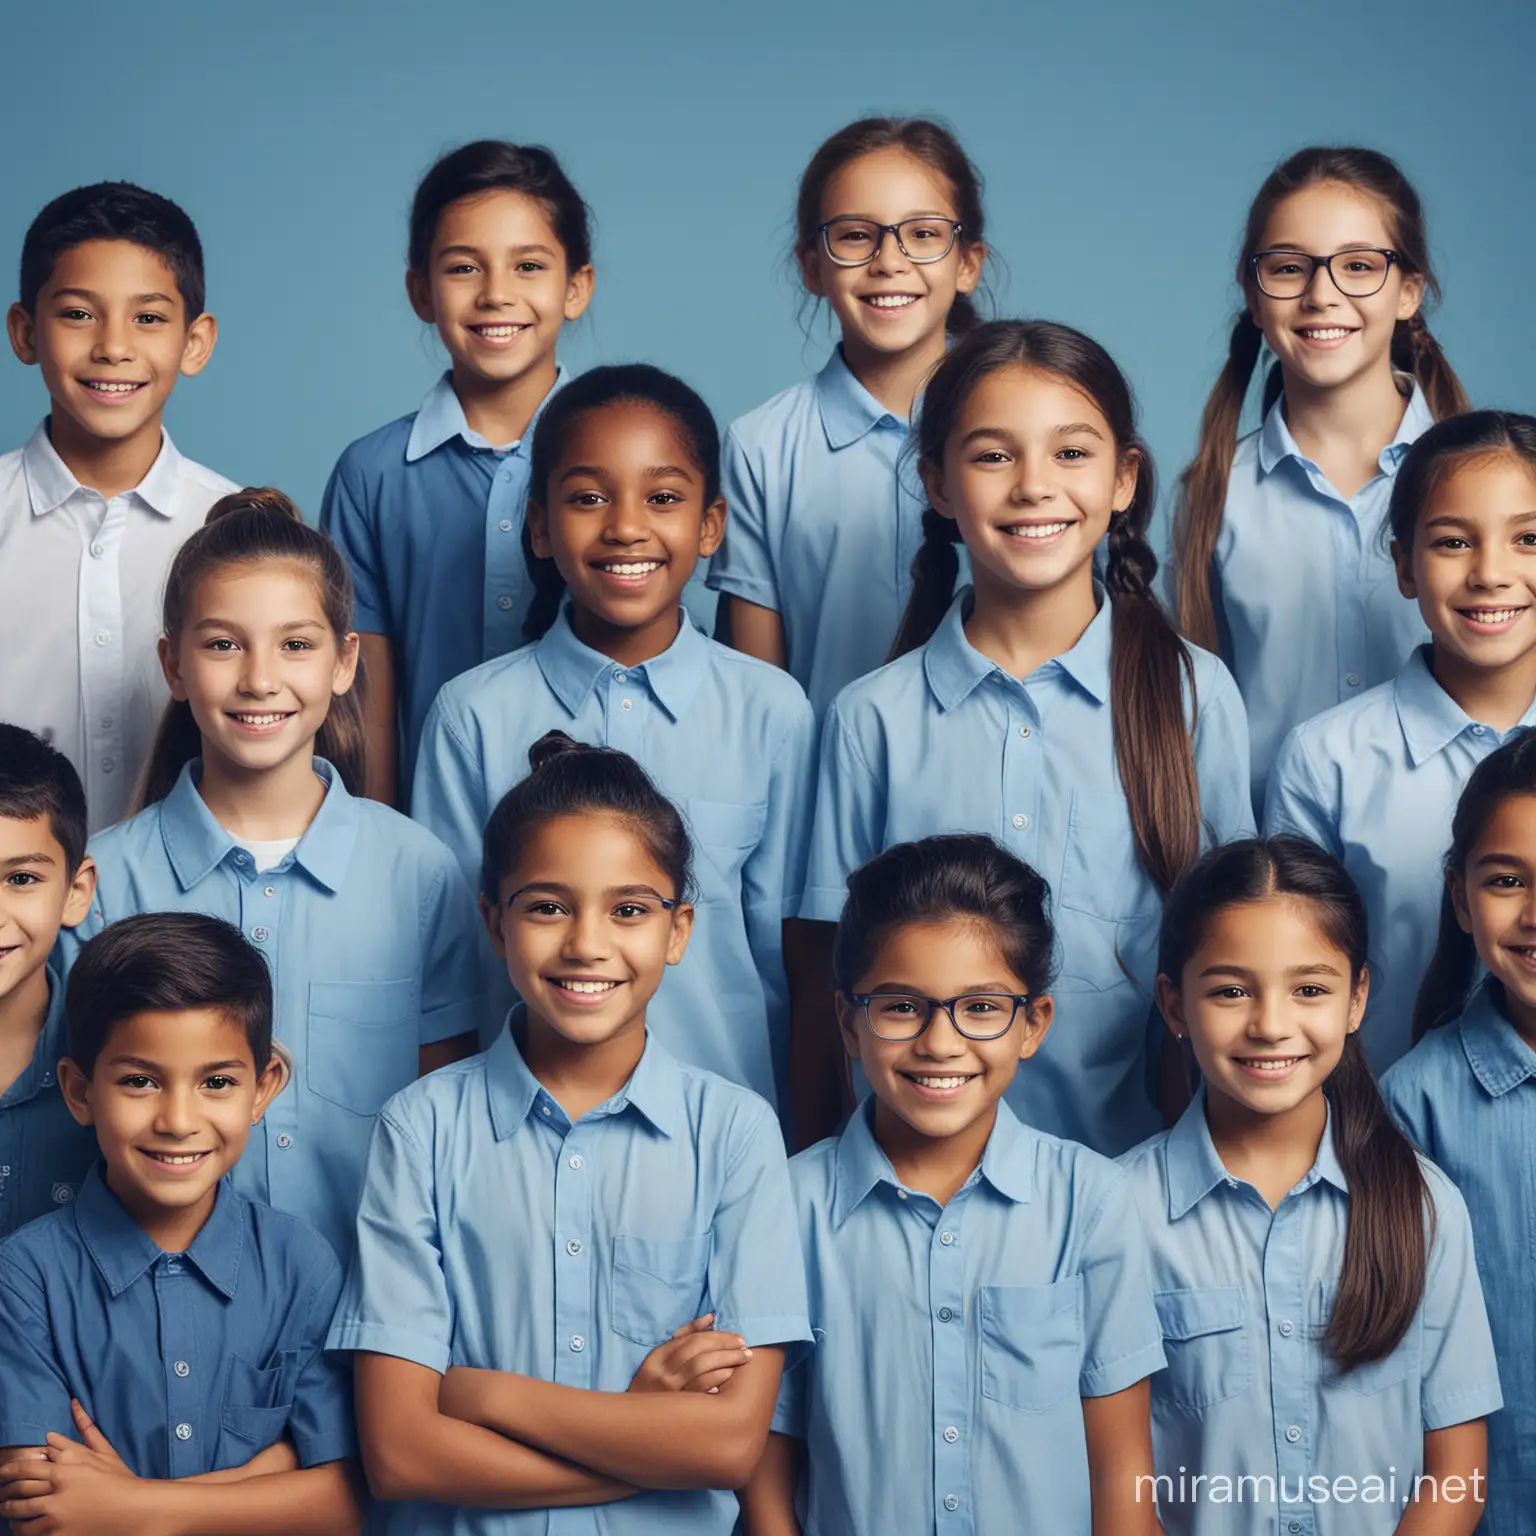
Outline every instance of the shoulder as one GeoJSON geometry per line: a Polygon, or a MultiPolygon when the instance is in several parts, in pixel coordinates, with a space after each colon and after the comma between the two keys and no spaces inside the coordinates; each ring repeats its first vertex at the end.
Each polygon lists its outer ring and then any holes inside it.
{"type": "Polygon", "coordinates": [[[227,1186],[223,1197],[239,1200],[243,1223],[253,1239],[252,1248],[254,1260],[265,1277],[274,1277],[286,1283],[298,1284],[307,1278],[318,1284],[340,1275],[341,1268],[337,1255],[324,1237],[298,1216],[246,1198],[227,1186]]]}
{"type": "Polygon", "coordinates": [[[1162,1187],[1164,1180],[1165,1159],[1163,1154],[1170,1134],[1167,1130],[1157,1133],[1119,1156],[1116,1162],[1132,1185],[1142,1190],[1162,1187]]]}
{"type": "Polygon", "coordinates": [[[924,659],[925,647],[907,653],[848,683],[835,696],[828,712],[828,719],[836,721],[858,735],[894,711],[905,711],[917,699],[927,698],[928,690],[924,659]]]}
{"type": "Polygon", "coordinates": [[[0,1242],[0,1287],[7,1287],[33,1300],[40,1299],[53,1286],[70,1286],[74,1271],[68,1257],[82,1251],[82,1243],[72,1208],[67,1207],[52,1211],[24,1225],[0,1242]]]}
{"type": "Polygon", "coordinates": [[[1466,1077],[1469,1071],[1458,1020],[1452,1020],[1430,1031],[1382,1075],[1381,1092],[1390,1104],[1399,1105],[1428,1096],[1466,1077]]]}
{"type": "Polygon", "coordinates": [[[790,1158],[788,1165],[791,1183],[798,1203],[820,1206],[828,1201],[834,1184],[840,1138],[834,1135],[826,1138],[790,1158]]]}
{"type": "Polygon", "coordinates": [[[538,642],[532,642],[511,652],[484,662],[453,678],[440,689],[437,701],[440,712],[468,716],[484,711],[497,714],[516,707],[516,701],[508,696],[510,692],[524,690],[536,684],[540,688],[547,688],[537,660],[538,642]]]}
{"type": "Polygon", "coordinates": [[[407,1085],[389,1098],[379,1113],[380,1130],[415,1144],[421,1150],[430,1152],[444,1134],[468,1132],[472,1110],[486,1104],[486,1053],[481,1052],[439,1068],[407,1085]]]}
{"type": "Polygon", "coordinates": [[[1433,1161],[1422,1153],[1418,1153],[1418,1159],[1436,1221],[1435,1246],[1439,1246],[1447,1237],[1467,1232],[1470,1228],[1470,1215],[1463,1196],[1451,1178],[1433,1161]]]}
{"type": "Polygon", "coordinates": [[[1231,672],[1219,656],[1185,639],[1185,649],[1190,659],[1190,667],[1201,712],[1222,703],[1240,703],[1240,694],[1231,672]]]}
{"type": "Polygon", "coordinates": [[[200,514],[218,500],[241,489],[239,484],[203,465],[183,456],[179,468],[183,489],[189,500],[199,503],[200,514]]]}
{"type": "Polygon", "coordinates": [[[725,1146],[729,1158],[734,1159],[754,1143],[764,1143],[777,1162],[785,1159],[782,1137],[774,1110],[760,1095],[713,1072],[665,1056],[665,1069],[676,1074],[691,1125],[697,1140],[725,1146]]]}
{"type": "Polygon", "coordinates": [[[1237,439],[1229,480],[1229,495],[1239,478],[1250,485],[1257,482],[1259,463],[1259,450],[1262,428],[1257,428],[1237,439]]]}
{"type": "Polygon", "coordinates": [[[811,376],[781,391],[762,404],[733,421],[727,431],[727,441],[750,454],[782,449],[788,439],[794,439],[815,416],[817,389],[816,376],[811,376]]]}
{"type": "Polygon", "coordinates": [[[803,688],[790,673],[772,664],[723,644],[706,635],[705,639],[713,671],[735,695],[750,694],[754,703],[772,715],[790,723],[810,713],[811,708],[803,688]]]}
{"type": "Polygon", "coordinates": [[[1300,723],[1290,733],[1295,742],[1317,761],[1339,760],[1363,739],[1378,740],[1385,729],[1396,730],[1396,682],[1390,680],[1374,687],[1358,697],[1341,702],[1300,723]]]}
{"type": "Polygon", "coordinates": [[[156,803],[128,818],[93,834],[88,841],[87,851],[99,865],[119,863],[141,858],[145,851],[161,845],[161,821],[162,803],[156,803]]]}
{"type": "Polygon", "coordinates": [[[344,449],[337,462],[336,471],[349,478],[364,479],[377,479],[392,470],[401,468],[406,464],[405,453],[417,414],[413,412],[396,419],[353,441],[344,449]]]}
{"type": "Polygon", "coordinates": [[[442,840],[424,826],[392,808],[370,799],[357,797],[354,802],[358,811],[360,839],[363,844],[386,848],[392,855],[411,857],[434,869],[454,863],[453,856],[442,840]]]}
{"type": "Polygon", "coordinates": [[[1123,1163],[1109,1158],[1079,1143],[1026,1127],[1027,1144],[1034,1143],[1035,1179],[1042,1188],[1071,1190],[1073,1210],[1082,1210],[1086,1218],[1091,1220],[1117,1188],[1128,1183],[1127,1169],[1123,1163]]]}

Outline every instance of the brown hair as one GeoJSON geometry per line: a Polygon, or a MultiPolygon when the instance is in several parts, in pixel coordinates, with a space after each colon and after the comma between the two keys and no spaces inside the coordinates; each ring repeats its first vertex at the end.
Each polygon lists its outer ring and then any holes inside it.
{"type": "MultiPolygon", "coordinates": [[[[1152,592],[1158,563],[1144,536],[1155,504],[1155,472],[1150,452],[1137,434],[1135,408],[1129,385],[1109,354],[1088,336],[1065,326],[1043,321],[997,321],[980,325],[952,348],[926,387],[917,426],[916,452],[920,462],[938,466],[968,397],[985,376],[1005,367],[1021,367],[1056,374],[1087,395],[1105,416],[1120,456],[1138,458],[1137,483],[1131,506],[1110,516],[1105,583],[1113,613],[1110,659],[1110,704],[1116,762],[1129,809],[1139,862],[1162,893],[1199,857],[1201,837],[1199,793],[1191,736],[1184,712],[1183,683],[1196,704],[1192,658],[1152,592]]],[[[894,658],[928,642],[950,604],[957,568],[958,525],[929,507],[923,517],[924,538],[912,566],[914,586],[891,653],[894,658]]]]}
{"type": "MultiPolygon", "coordinates": [[[[163,633],[174,643],[182,631],[198,587],[209,574],[226,566],[285,560],[305,567],[313,575],[327,621],[339,640],[353,629],[353,591],[349,573],[339,550],[327,536],[306,524],[294,503],[281,492],[270,488],[247,488],[221,498],[209,511],[204,525],[178,551],[166,580],[162,618],[163,633]]],[[[187,701],[172,700],[163,715],[135,803],[135,810],[157,803],[168,795],[186,763],[201,755],[202,737],[187,701]]],[[[333,699],[313,745],[316,754],[331,761],[349,792],[361,794],[365,767],[365,738],[361,697],[361,673],[350,691],[333,699]]]]}
{"type": "MultiPolygon", "coordinates": [[[[926,118],[870,117],[851,123],[830,136],[815,152],[801,177],[796,200],[795,254],[801,257],[816,246],[823,199],[829,182],[846,166],[872,152],[899,147],[948,181],[961,229],[961,241],[972,247],[984,244],[983,180],[954,134],[946,126],[926,118]]],[[[945,324],[950,335],[961,336],[982,322],[974,296],[957,293],[945,324]]]]}
{"type": "MultiPolygon", "coordinates": [[[[1212,585],[1212,566],[1223,517],[1240,416],[1264,337],[1245,307],[1234,320],[1226,363],[1205,404],[1196,454],[1181,476],[1174,531],[1180,628],[1188,638],[1209,649],[1218,649],[1218,629],[1212,585]]],[[[1250,208],[1235,275],[1246,296],[1250,291],[1250,260],[1277,205],[1287,197],[1306,188],[1325,183],[1349,187],[1373,197],[1382,206],[1403,274],[1424,279],[1425,304],[1440,299],[1440,285],[1430,262],[1424,213],[1417,193],[1393,160],[1377,151],[1355,147],[1309,147],[1279,164],[1264,182],[1250,208]]],[[[1416,379],[1436,420],[1468,410],[1466,393],[1427,325],[1422,307],[1411,319],[1397,322],[1391,344],[1391,365],[1416,379]]],[[[1263,404],[1266,413],[1282,391],[1278,365],[1266,378],[1263,404]]]]}

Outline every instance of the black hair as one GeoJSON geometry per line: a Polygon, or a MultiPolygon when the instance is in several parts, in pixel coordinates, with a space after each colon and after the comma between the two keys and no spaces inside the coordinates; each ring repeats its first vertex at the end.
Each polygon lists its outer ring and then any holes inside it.
{"type": "Polygon", "coordinates": [[[86,797],[78,773],[68,759],[45,741],[22,727],[0,722],[0,818],[27,822],[46,816],[52,835],[65,854],[68,875],[72,878],[84,858],[88,833],[86,797]]]}
{"type": "MultiPolygon", "coordinates": [[[[1419,987],[1413,1011],[1413,1037],[1416,1042],[1429,1031],[1455,1020],[1463,1011],[1476,977],[1478,959],[1473,937],[1460,927],[1450,881],[1464,878],[1467,861],[1499,808],[1509,798],[1536,795],[1536,731],[1522,729],[1487,756],[1473,771],[1463,789],[1451,825],[1451,844],[1444,861],[1445,877],[1435,949],[1419,987]]],[[[1492,977],[1488,983],[1502,1001],[1502,985],[1492,977]]]]}
{"type": "MultiPolygon", "coordinates": [[[[1350,1192],[1341,1277],[1324,1343],[1344,1371],[1392,1354],[1411,1324],[1423,1296],[1427,1266],[1426,1213],[1432,1213],[1428,1189],[1416,1152],[1387,1112],[1356,1031],[1346,1037],[1342,1057],[1324,1084],[1334,1148],[1350,1192]]],[[[1215,918],[1224,910],[1280,897],[1306,904],[1324,938],[1347,959],[1352,987],[1367,973],[1368,927],[1365,904],[1355,883],[1338,859],[1308,839],[1284,835],[1235,841],[1210,849],[1176,885],[1165,903],[1158,958],[1158,971],[1176,988],[1215,918]]]]}
{"type": "MultiPolygon", "coordinates": [[[[535,427],[530,453],[530,499],[549,509],[549,478],[561,456],[574,423],[587,412],[621,403],[649,405],[672,419],[694,464],[704,478],[702,505],[706,510],[721,494],[719,433],[713,414],[701,396],[682,379],[646,363],[596,366],[556,392],[544,408],[535,427]]],[[[533,593],[523,633],[529,641],[539,639],[555,621],[567,585],[552,559],[534,554],[526,518],[522,535],[523,556],[532,579],[533,593]]]]}
{"type": "Polygon", "coordinates": [[[1536,478],[1536,416],[1495,410],[1477,410],[1450,417],[1431,425],[1412,445],[1403,459],[1393,483],[1388,516],[1392,539],[1406,551],[1412,550],[1417,526],[1438,486],[1462,461],[1508,455],[1518,459],[1532,476],[1536,478]]]}
{"type": "Polygon", "coordinates": [[[131,916],[109,925],[83,946],[68,978],[65,1001],[68,1056],[88,1078],[114,1027],[140,1013],[214,1010],[225,1016],[245,1033],[258,1074],[265,1071],[273,1055],[273,991],[266,960],[234,926],[220,919],[192,912],[155,912],[131,916]]]}
{"type": "Polygon", "coordinates": [[[505,793],[491,814],[484,833],[480,889],[488,903],[497,903],[502,879],[516,867],[529,838],[546,823],[567,816],[596,813],[616,816],[628,823],[652,859],[673,884],[672,898],[680,902],[692,901],[692,842],[680,811],[658,789],[644,769],[628,754],[614,749],[578,743],[561,731],[551,730],[529,747],[530,774],[505,793]]]}
{"type": "Polygon", "coordinates": [[[505,190],[531,197],[542,205],[564,250],[569,274],[591,263],[591,212],[551,151],[540,145],[519,145],[503,140],[478,140],[445,153],[428,170],[417,187],[410,214],[407,262],[411,270],[424,273],[429,265],[431,249],[442,214],[454,201],[488,191],[505,190]]]}
{"type": "Polygon", "coordinates": [[[1036,871],[988,836],[977,834],[945,834],[893,845],[848,876],[848,894],[836,931],[832,955],[833,987],[846,997],[872,965],[881,946],[897,929],[958,919],[984,926],[1007,964],[1033,998],[1047,993],[1053,973],[1054,941],[1048,884],[1036,871]]]}
{"type": "Polygon", "coordinates": [[[128,182],[103,182],[74,189],[53,199],[36,215],[24,236],[20,262],[19,301],[28,314],[35,314],[38,296],[50,279],[58,259],[69,250],[91,241],[123,241],[142,247],[162,259],[173,273],[190,323],[205,311],[205,281],[203,248],[191,218],[173,201],[128,182]]]}

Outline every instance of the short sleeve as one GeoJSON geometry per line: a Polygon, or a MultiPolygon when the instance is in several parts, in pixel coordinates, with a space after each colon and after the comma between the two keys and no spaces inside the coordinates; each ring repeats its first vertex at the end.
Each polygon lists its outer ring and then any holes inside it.
{"type": "Polygon", "coordinates": [[[723,543],[711,561],[708,584],[717,591],[737,596],[776,612],[782,608],[768,532],[768,510],[762,477],[757,474],[733,427],[727,431],[722,447],[722,490],[728,509],[723,543]]]}
{"type": "Polygon", "coordinates": [[[1236,683],[1223,665],[1214,662],[1214,678],[1207,695],[1199,699],[1199,713],[1192,739],[1202,816],[1208,838],[1213,845],[1254,835],[1255,827],[1251,777],[1249,731],[1246,711],[1236,683]]]}
{"type": "Polygon", "coordinates": [[[808,1397],[810,1385],[809,1374],[813,1368],[813,1355],[808,1351],[801,1351],[793,1361],[787,1361],[782,1374],[770,1431],[802,1440],[807,1438],[808,1397]]]}
{"type": "Polygon", "coordinates": [[[805,890],[799,915],[812,921],[837,922],[846,899],[846,877],[882,850],[885,813],[884,792],[859,750],[837,700],[826,715],[822,736],[813,821],[808,853],[805,890]]]}
{"type": "Polygon", "coordinates": [[[1340,859],[1344,856],[1338,830],[1339,813],[1337,805],[1330,805],[1321,788],[1306,746],[1303,727],[1298,726],[1288,733],[1278,753],[1267,786],[1263,818],[1265,835],[1291,834],[1310,839],[1340,859]]]}
{"type": "Polygon", "coordinates": [[[9,1264],[0,1265],[0,1446],[41,1446],[50,1431],[76,1438],[71,1409],[71,1391],[55,1353],[43,1291],[36,1278],[9,1264]]]}
{"type": "Polygon", "coordinates": [[[419,1040],[424,1045],[474,1031],[478,1026],[481,1009],[480,982],[481,969],[480,926],[477,906],[452,855],[443,848],[438,869],[425,894],[423,915],[425,964],[422,979],[422,1009],[419,1040]]]}
{"type": "Polygon", "coordinates": [[[333,1257],[316,1282],[305,1327],[304,1347],[307,1357],[296,1384],[288,1428],[303,1468],[353,1457],[357,1454],[350,1363],[344,1356],[326,1351],[326,1340],[342,1289],[343,1275],[333,1257]]]}
{"type": "Polygon", "coordinates": [[[754,1096],[747,1108],[737,1114],[730,1128],[729,1163],[711,1226],[712,1240],[708,1276],[709,1301],[719,1328],[741,1334],[750,1344],[795,1344],[810,1341],[804,1267],[782,1133],[768,1105],[754,1096]]]}
{"type": "Polygon", "coordinates": [[[1162,1369],[1166,1362],[1153,1295],[1149,1255],[1141,1218],[1132,1200],[1130,1182],[1124,1172],[1118,1169],[1096,1212],[1079,1261],[1083,1309],[1084,1349],[1079,1392],[1086,1397],[1107,1396],[1122,1391],[1162,1369]]]}
{"type": "Polygon", "coordinates": [[[1445,1175],[1431,1163],[1423,1167],[1436,1210],[1435,1234],[1428,1261],[1422,1312],[1423,1337],[1420,1376],[1421,1411],[1426,1432],[1489,1416],[1504,1404],[1483,1293],[1475,1263],[1471,1222],[1464,1200],[1445,1175]]]}
{"type": "Polygon", "coordinates": [[[454,1317],[444,1272],[436,1212],[432,1156],[385,1106],[373,1130],[357,1222],[355,1254],[327,1341],[327,1349],[377,1353],[409,1360],[443,1374],[450,1364],[454,1317]]]}
{"type": "Polygon", "coordinates": [[[441,691],[427,714],[419,744],[411,800],[411,817],[436,835],[451,851],[468,887],[479,890],[483,834],[489,811],[483,763],[462,736],[457,722],[446,708],[441,691]]]}
{"type": "Polygon", "coordinates": [[[1384,1102],[1396,1123],[1420,1151],[1432,1159],[1437,1155],[1433,1144],[1433,1124],[1427,1097],[1423,1090],[1421,1075],[1409,1068],[1410,1062],[1418,1066],[1411,1051],[1384,1074],[1379,1085],[1384,1102]]]}
{"type": "Polygon", "coordinates": [[[338,546],[351,574],[354,590],[354,625],[360,632],[393,635],[388,597],[374,523],[374,508],[369,504],[363,479],[353,463],[351,449],[343,454],[332,473],[322,499],[320,527],[338,546]]]}

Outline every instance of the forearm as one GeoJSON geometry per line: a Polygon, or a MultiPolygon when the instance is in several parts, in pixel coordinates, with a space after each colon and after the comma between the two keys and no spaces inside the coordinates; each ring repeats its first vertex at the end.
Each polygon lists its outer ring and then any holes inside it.
{"type": "Polygon", "coordinates": [[[789,1436],[771,1432],[764,1452],[751,1478],[739,1496],[746,1536],[802,1536],[795,1508],[795,1492],[799,1474],[800,1444],[789,1436]]]}
{"type": "Polygon", "coordinates": [[[1486,1509],[1488,1486],[1486,1476],[1479,1470],[1465,1477],[1450,1476],[1442,1479],[1425,1479],[1396,1528],[1396,1536],[1471,1536],[1486,1509]]]}
{"type": "Polygon", "coordinates": [[[397,704],[392,646],[388,636],[363,634],[360,647],[363,665],[362,702],[367,760],[365,791],[368,797],[393,807],[399,804],[397,704]]]}
{"type": "Polygon", "coordinates": [[[148,1484],[156,1517],[155,1528],[169,1536],[337,1536],[361,1531],[362,1515],[354,1464],[335,1462],[303,1470],[252,1476],[230,1482],[182,1480],[148,1484]]]}

